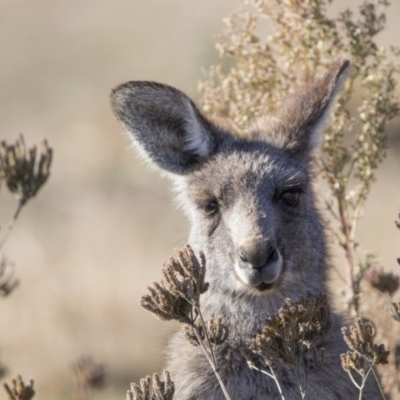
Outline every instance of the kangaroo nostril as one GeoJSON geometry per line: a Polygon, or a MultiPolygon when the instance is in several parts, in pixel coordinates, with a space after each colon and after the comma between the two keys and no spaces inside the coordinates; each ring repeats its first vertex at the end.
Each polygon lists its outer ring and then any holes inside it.
{"type": "Polygon", "coordinates": [[[275,261],[279,258],[278,252],[274,245],[270,244],[266,244],[265,246],[258,245],[258,246],[253,245],[251,246],[243,246],[238,252],[238,256],[239,262],[241,267],[245,269],[252,268],[250,269],[260,270],[266,267],[275,261]]]}
{"type": "Polygon", "coordinates": [[[246,256],[243,252],[239,252],[239,257],[241,261],[246,263],[247,261],[248,263],[248,258],[246,256]]]}
{"type": "Polygon", "coordinates": [[[269,250],[268,251],[268,255],[266,261],[264,265],[265,266],[279,259],[279,255],[277,250],[274,246],[270,246],[269,250]]]}
{"type": "Polygon", "coordinates": [[[270,245],[270,247],[268,249],[266,257],[266,262],[268,262],[272,257],[273,259],[274,254],[276,251],[274,246],[272,245],[270,245]]]}

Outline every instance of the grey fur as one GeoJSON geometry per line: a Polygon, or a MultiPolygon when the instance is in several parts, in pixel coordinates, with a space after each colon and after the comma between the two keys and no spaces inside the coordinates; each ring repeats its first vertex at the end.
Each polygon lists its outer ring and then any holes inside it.
{"type": "MultiPolygon", "coordinates": [[[[206,317],[221,315],[225,323],[229,325],[230,335],[226,345],[220,346],[217,355],[219,370],[233,400],[280,399],[274,383],[269,377],[248,368],[238,349],[250,341],[257,329],[261,328],[266,318],[277,311],[288,297],[295,301],[308,292],[316,293],[327,292],[326,283],[329,260],[323,226],[315,203],[310,173],[311,154],[316,145],[320,127],[327,116],[335,96],[349,68],[349,61],[342,61],[335,64],[329,73],[312,84],[304,87],[281,107],[277,115],[256,124],[248,138],[239,139],[216,127],[202,116],[191,100],[178,90],[161,84],[146,82],[130,82],[117,87],[112,94],[112,107],[117,117],[132,135],[135,142],[151,161],[169,173],[175,184],[179,200],[191,223],[189,242],[195,250],[204,250],[207,261],[207,279],[211,288],[201,297],[201,307],[206,317]]],[[[177,333],[171,341],[167,366],[176,385],[175,399],[180,400],[223,400],[224,396],[204,355],[177,333]]],[[[339,353],[347,351],[340,332],[341,318],[335,315],[334,328],[325,343],[326,357],[324,366],[309,373],[307,395],[308,400],[357,399],[358,392],[340,365],[339,353]]],[[[277,372],[287,400],[300,399],[300,394],[293,372],[281,369],[277,372]]],[[[371,381],[362,399],[370,400],[379,398],[375,383],[371,381]]]]}

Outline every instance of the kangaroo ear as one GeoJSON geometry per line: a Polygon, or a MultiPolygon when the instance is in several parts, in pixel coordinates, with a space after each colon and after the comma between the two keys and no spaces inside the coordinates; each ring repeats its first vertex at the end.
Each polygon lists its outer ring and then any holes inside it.
{"type": "Polygon", "coordinates": [[[213,153],[217,145],[217,133],[213,132],[213,126],[200,113],[192,101],[182,92],[169,86],[153,82],[133,81],[121,85],[114,89],[111,94],[112,109],[126,131],[132,135],[134,142],[147,157],[157,165],[163,169],[173,173],[182,174],[188,173],[192,167],[213,153]]]}
{"type": "MultiPolygon", "coordinates": [[[[348,74],[350,64],[348,60],[343,60],[334,64],[330,71],[320,79],[298,91],[295,95],[287,100],[280,108],[276,115],[259,121],[255,127],[255,132],[266,132],[262,139],[275,146],[284,149],[296,158],[308,160],[311,155],[312,150],[318,145],[321,131],[324,127],[327,120],[336,95],[341,88],[348,74]]],[[[260,137],[260,133],[256,136],[260,137]]]]}

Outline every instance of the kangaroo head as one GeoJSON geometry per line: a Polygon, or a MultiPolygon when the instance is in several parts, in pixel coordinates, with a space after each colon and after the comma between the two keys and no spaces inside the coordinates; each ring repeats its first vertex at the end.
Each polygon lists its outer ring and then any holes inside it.
{"type": "Polygon", "coordinates": [[[320,130],[349,67],[347,60],[335,64],[325,76],[302,89],[283,104],[275,115],[258,122],[246,138],[237,138],[215,126],[202,115],[191,100],[177,89],[154,82],[128,82],[114,89],[111,96],[113,110],[143,155],[173,178],[182,204],[191,222],[190,242],[195,248],[204,250],[207,258],[207,278],[215,290],[239,294],[262,295],[277,291],[287,295],[291,293],[302,294],[299,288],[320,290],[325,274],[325,248],[323,231],[314,202],[310,178],[310,166],[312,151],[316,147],[320,130]]]}

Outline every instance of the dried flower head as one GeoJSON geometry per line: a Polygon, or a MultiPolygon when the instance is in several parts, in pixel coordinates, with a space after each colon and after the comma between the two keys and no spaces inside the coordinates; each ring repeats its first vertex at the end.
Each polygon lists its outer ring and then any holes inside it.
{"type": "Polygon", "coordinates": [[[195,346],[199,346],[199,342],[198,337],[203,341],[205,338],[205,334],[204,329],[202,324],[197,325],[193,326],[195,324],[191,324],[183,323],[180,328],[182,333],[186,339],[189,343],[195,346]],[[197,337],[196,335],[193,329],[197,329],[197,337]]]}
{"type": "Polygon", "coordinates": [[[177,258],[170,258],[169,262],[165,264],[162,270],[163,278],[160,283],[155,282],[152,287],[148,287],[148,294],[142,297],[141,302],[142,307],[150,311],[158,318],[162,320],[169,320],[174,319],[184,323],[191,323],[195,318],[193,311],[193,307],[198,307],[199,303],[200,295],[208,289],[208,283],[204,282],[205,276],[205,257],[201,251],[198,259],[189,245],[188,245],[182,249],[177,251],[177,258]]]}
{"type": "Polygon", "coordinates": [[[39,190],[49,177],[52,158],[52,150],[48,145],[47,140],[43,141],[42,148],[38,158],[37,146],[34,146],[27,151],[23,136],[21,135],[14,144],[7,144],[4,140],[0,144],[0,164],[4,177],[8,189],[18,197],[21,204],[25,204],[29,199],[36,195],[39,190]]]}
{"type": "Polygon", "coordinates": [[[7,394],[9,400],[29,400],[33,398],[35,394],[34,386],[34,382],[31,378],[28,385],[24,383],[21,376],[16,377],[18,378],[12,380],[12,388],[6,383],[4,384],[4,388],[7,394]]]}
{"type": "Polygon", "coordinates": [[[262,365],[271,366],[279,361],[285,367],[290,369],[299,367],[299,364],[309,365],[311,355],[314,362],[323,361],[324,353],[319,346],[322,341],[330,331],[332,327],[332,320],[327,296],[322,294],[315,296],[309,294],[295,303],[288,299],[283,307],[279,309],[277,314],[267,319],[262,331],[257,334],[251,343],[248,350],[243,353],[249,362],[261,362],[262,365]]]}
{"type": "Polygon", "coordinates": [[[90,388],[99,389],[103,387],[105,383],[106,375],[106,370],[104,365],[95,362],[92,357],[85,356],[78,359],[72,366],[72,370],[75,381],[78,387],[85,388],[90,388]]]}
{"type": "Polygon", "coordinates": [[[196,323],[192,325],[188,324],[182,324],[181,330],[187,340],[194,345],[198,347],[199,343],[198,339],[193,329],[197,329],[197,332],[202,341],[205,339],[207,334],[208,339],[211,343],[215,345],[219,345],[225,342],[228,336],[229,331],[227,326],[223,324],[221,316],[214,317],[216,318],[211,318],[207,321],[206,328],[207,332],[205,332],[203,325],[200,323],[196,323]]]}
{"type": "Polygon", "coordinates": [[[345,371],[349,372],[355,370],[360,371],[364,371],[365,360],[363,356],[360,354],[356,352],[352,351],[348,351],[344,354],[340,355],[341,359],[342,367],[345,371]]]}
{"type": "Polygon", "coordinates": [[[19,282],[18,280],[14,278],[14,272],[15,268],[14,263],[9,260],[8,258],[1,254],[0,255],[0,296],[7,296],[18,286],[19,282]]]}
{"type": "Polygon", "coordinates": [[[153,374],[153,377],[148,376],[145,378],[140,380],[140,386],[135,383],[131,383],[131,389],[127,391],[127,400],[172,400],[175,390],[174,384],[171,380],[169,372],[166,369],[164,372],[164,382],[159,378],[158,374],[153,374]]]}
{"type": "Polygon", "coordinates": [[[349,328],[345,327],[342,328],[343,337],[353,353],[357,353],[359,356],[353,356],[353,359],[357,359],[361,356],[372,366],[380,364],[388,364],[388,357],[390,352],[386,350],[383,344],[378,345],[374,344],[374,329],[372,324],[368,321],[364,321],[358,317],[355,321],[355,325],[350,326],[349,328]]]}
{"type": "Polygon", "coordinates": [[[383,293],[387,293],[390,297],[398,290],[400,282],[400,277],[392,272],[386,271],[380,267],[374,267],[369,269],[367,273],[365,274],[365,278],[370,285],[374,288],[378,290],[383,293]]]}

